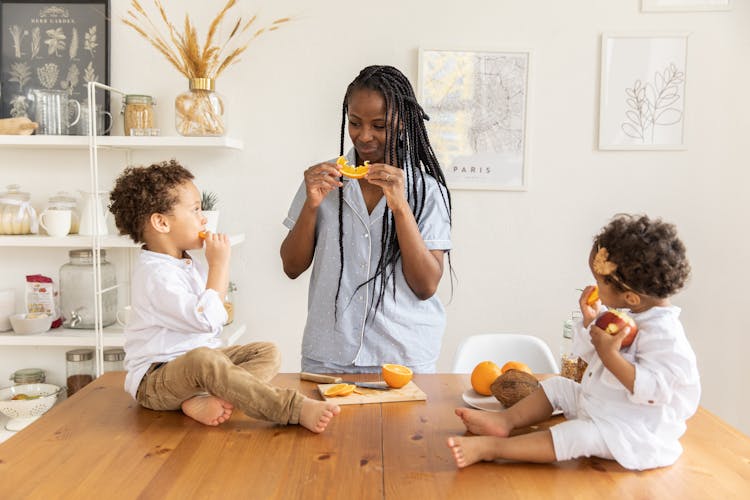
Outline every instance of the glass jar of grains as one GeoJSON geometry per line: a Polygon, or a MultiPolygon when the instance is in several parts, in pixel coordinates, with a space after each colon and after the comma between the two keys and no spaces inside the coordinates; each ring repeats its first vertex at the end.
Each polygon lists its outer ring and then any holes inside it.
{"type": "Polygon", "coordinates": [[[128,136],[135,135],[153,135],[151,132],[155,130],[154,119],[154,109],[155,101],[152,96],[144,95],[125,95],[123,98],[123,104],[122,113],[124,117],[124,135],[128,136]]]}
{"type": "Polygon", "coordinates": [[[66,375],[67,395],[70,396],[94,380],[94,351],[91,349],[75,349],[66,352],[66,375]]]}

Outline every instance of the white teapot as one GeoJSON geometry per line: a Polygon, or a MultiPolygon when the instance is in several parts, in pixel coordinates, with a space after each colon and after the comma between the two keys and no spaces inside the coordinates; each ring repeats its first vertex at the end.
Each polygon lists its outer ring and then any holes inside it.
{"type": "Polygon", "coordinates": [[[108,232],[103,205],[104,200],[103,196],[107,195],[108,191],[101,191],[93,193],[79,190],[82,196],[81,201],[82,205],[79,230],[79,235],[91,235],[96,234],[101,236],[109,234],[108,232]],[[98,219],[98,224],[95,224],[95,218],[98,219]]]}

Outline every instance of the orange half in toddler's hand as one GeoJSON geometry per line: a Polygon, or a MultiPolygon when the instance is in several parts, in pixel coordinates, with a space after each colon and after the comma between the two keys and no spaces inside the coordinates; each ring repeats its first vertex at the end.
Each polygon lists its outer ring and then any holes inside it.
{"type": "Polygon", "coordinates": [[[207,238],[208,234],[206,231],[200,231],[198,234],[198,236],[201,240],[205,240],[207,238]]]}
{"type": "Polygon", "coordinates": [[[591,291],[586,300],[586,304],[590,306],[595,304],[598,299],[599,301],[599,294],[598,287],[593,287],[595,288],[591,291]]]}
{"type": "Polygon", "coordinates": [[[369,171],[369,161],[365,161],[364,165],[358,166],[353,166],[349,164],[344,156],[340,156],[337,160],[337,164],[342,167],[341,171],[342,175],[349,178],[356,179],[360,179],[364,177],[369,171]]]}

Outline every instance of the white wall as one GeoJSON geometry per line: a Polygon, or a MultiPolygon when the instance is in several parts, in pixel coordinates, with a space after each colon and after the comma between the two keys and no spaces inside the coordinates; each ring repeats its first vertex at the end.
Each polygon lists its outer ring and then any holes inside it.
{"type": "MultiPolygon", "coordinates": [[[[221,194],[222,231],[246,231],[249,240],[233,252],[234,280],[240,284],[235,303],[238,319],[249,322],[251,339],[274,339],[283,350],[283,371],[298,371],[301,334],[305,320],[307,275],[291,282],[283,274],[277,248],[287,232],[281,223],[306,166],[337,154],[341,100],[346,86],[361,68],[372,63],[399,66],[416,84],[418,48],[499,49],[533,49],[529,136],[531,185],[526,193],[454,191],[453,263],[456,275],[439,369],[447,372],[456,346],[467,335],[484,332],[529,332],[544,338],[556,352],[562,321],[575,306],[579,287],[592,282],[585,262],[593,235],[616,212],[644,212],[677,223],[695,269],[690,286],[673,301],[683,308],[683,321],[698,357],[704,388],[702,404],[745,432],[750,433],[750,402],[742,382],[747,379],[744,365],[750,346],[744,321],[733,311],[747,307],[750,247],[744,199],[750,177],[743,145],[749,126],[750,4],[737,0],[731,12],[640,14],[638,0],[559,2],[555,0],[434,2],[385,0],[364,6],[341,0],[305,2],[278,0],[262,7],[261,21],[291,14],[297,19],[282,30],[257,39],[240,62],[218,79],[217,88],[229,102],[230,134],[246,141],[243,153],[181,154],[178,158],[193,169],[201,186],[221,194]],[[689,31],[686,126],[688,149],[683,152],[600,152],[596,146],[598,120],[600,36],[603,31],[689,31]]],[[[150,46],[119,22],[128,2],[114,0],[112,35],[112,84],[132,92],[157,96],[159,125],[165,134],[174,134],[171,101],[188,83],[150,46]]],[[[34,179],[35,201],[41,206],[60,181],[86,183],[85,167],[76,176],[57,177],[86,161],[82,156],[57,156],[53,164],[28,152],[7,154],[14,166],[1,162],[0,178],[34,179]]],[[[165,2],[172,18],[181,21],[185,3],[203,31],[221,2],[165,2]]],[[[440,294],[447,302],[452,289],[446,276],[440,294]]],[[[256,12],[250,2],[240,2],[246,15],[256,12]]],[[[139,153],[137,162],[160,159],[139,153]]],[[[105,173],[105,179],[115,176],[118,165],[105,173]]]]}

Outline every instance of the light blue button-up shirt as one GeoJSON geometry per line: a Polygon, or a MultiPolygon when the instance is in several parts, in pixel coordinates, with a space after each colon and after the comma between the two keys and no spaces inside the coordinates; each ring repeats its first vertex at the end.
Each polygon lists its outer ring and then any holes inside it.
{"type": "MultiPolygon", "coordinates": [[[[338,218],[339,190],[331,191],[321,204],[317,213],[315,253],[308,298],[308,315],[303,337],[302,354],[304,358],[346,367],[378,366],[383,363],[396,363],[432,371],[438,358],[445,325],[445,311],[437,295],[422,301],[412,292],[404,277],[401,260],[397,262],[394,273],[396,292],[394,297],[392,280],[387,282],[385,294],[376,313],[373,306],[378,300],[379,280],[357,288],[375,273],[381,252],[381,234],[386,201],[384,196],[369,215],[358,181],[343,178],[343,218],[344,268],[338,300],[338,321],[333,317],[340,265],[338,218]]],[[[432,176],[425,175],[425,205],[418,226],[427,248],[431,250],[451,250],[449,214],[438,183],[432,176]]],[[[303,181],[292,203],[283,225],[292,230],[306,199],[306,189],[303,181]]],[[[350,163],[354,163],[354,154],[351,150],[347,156],[350,163]]]]}

